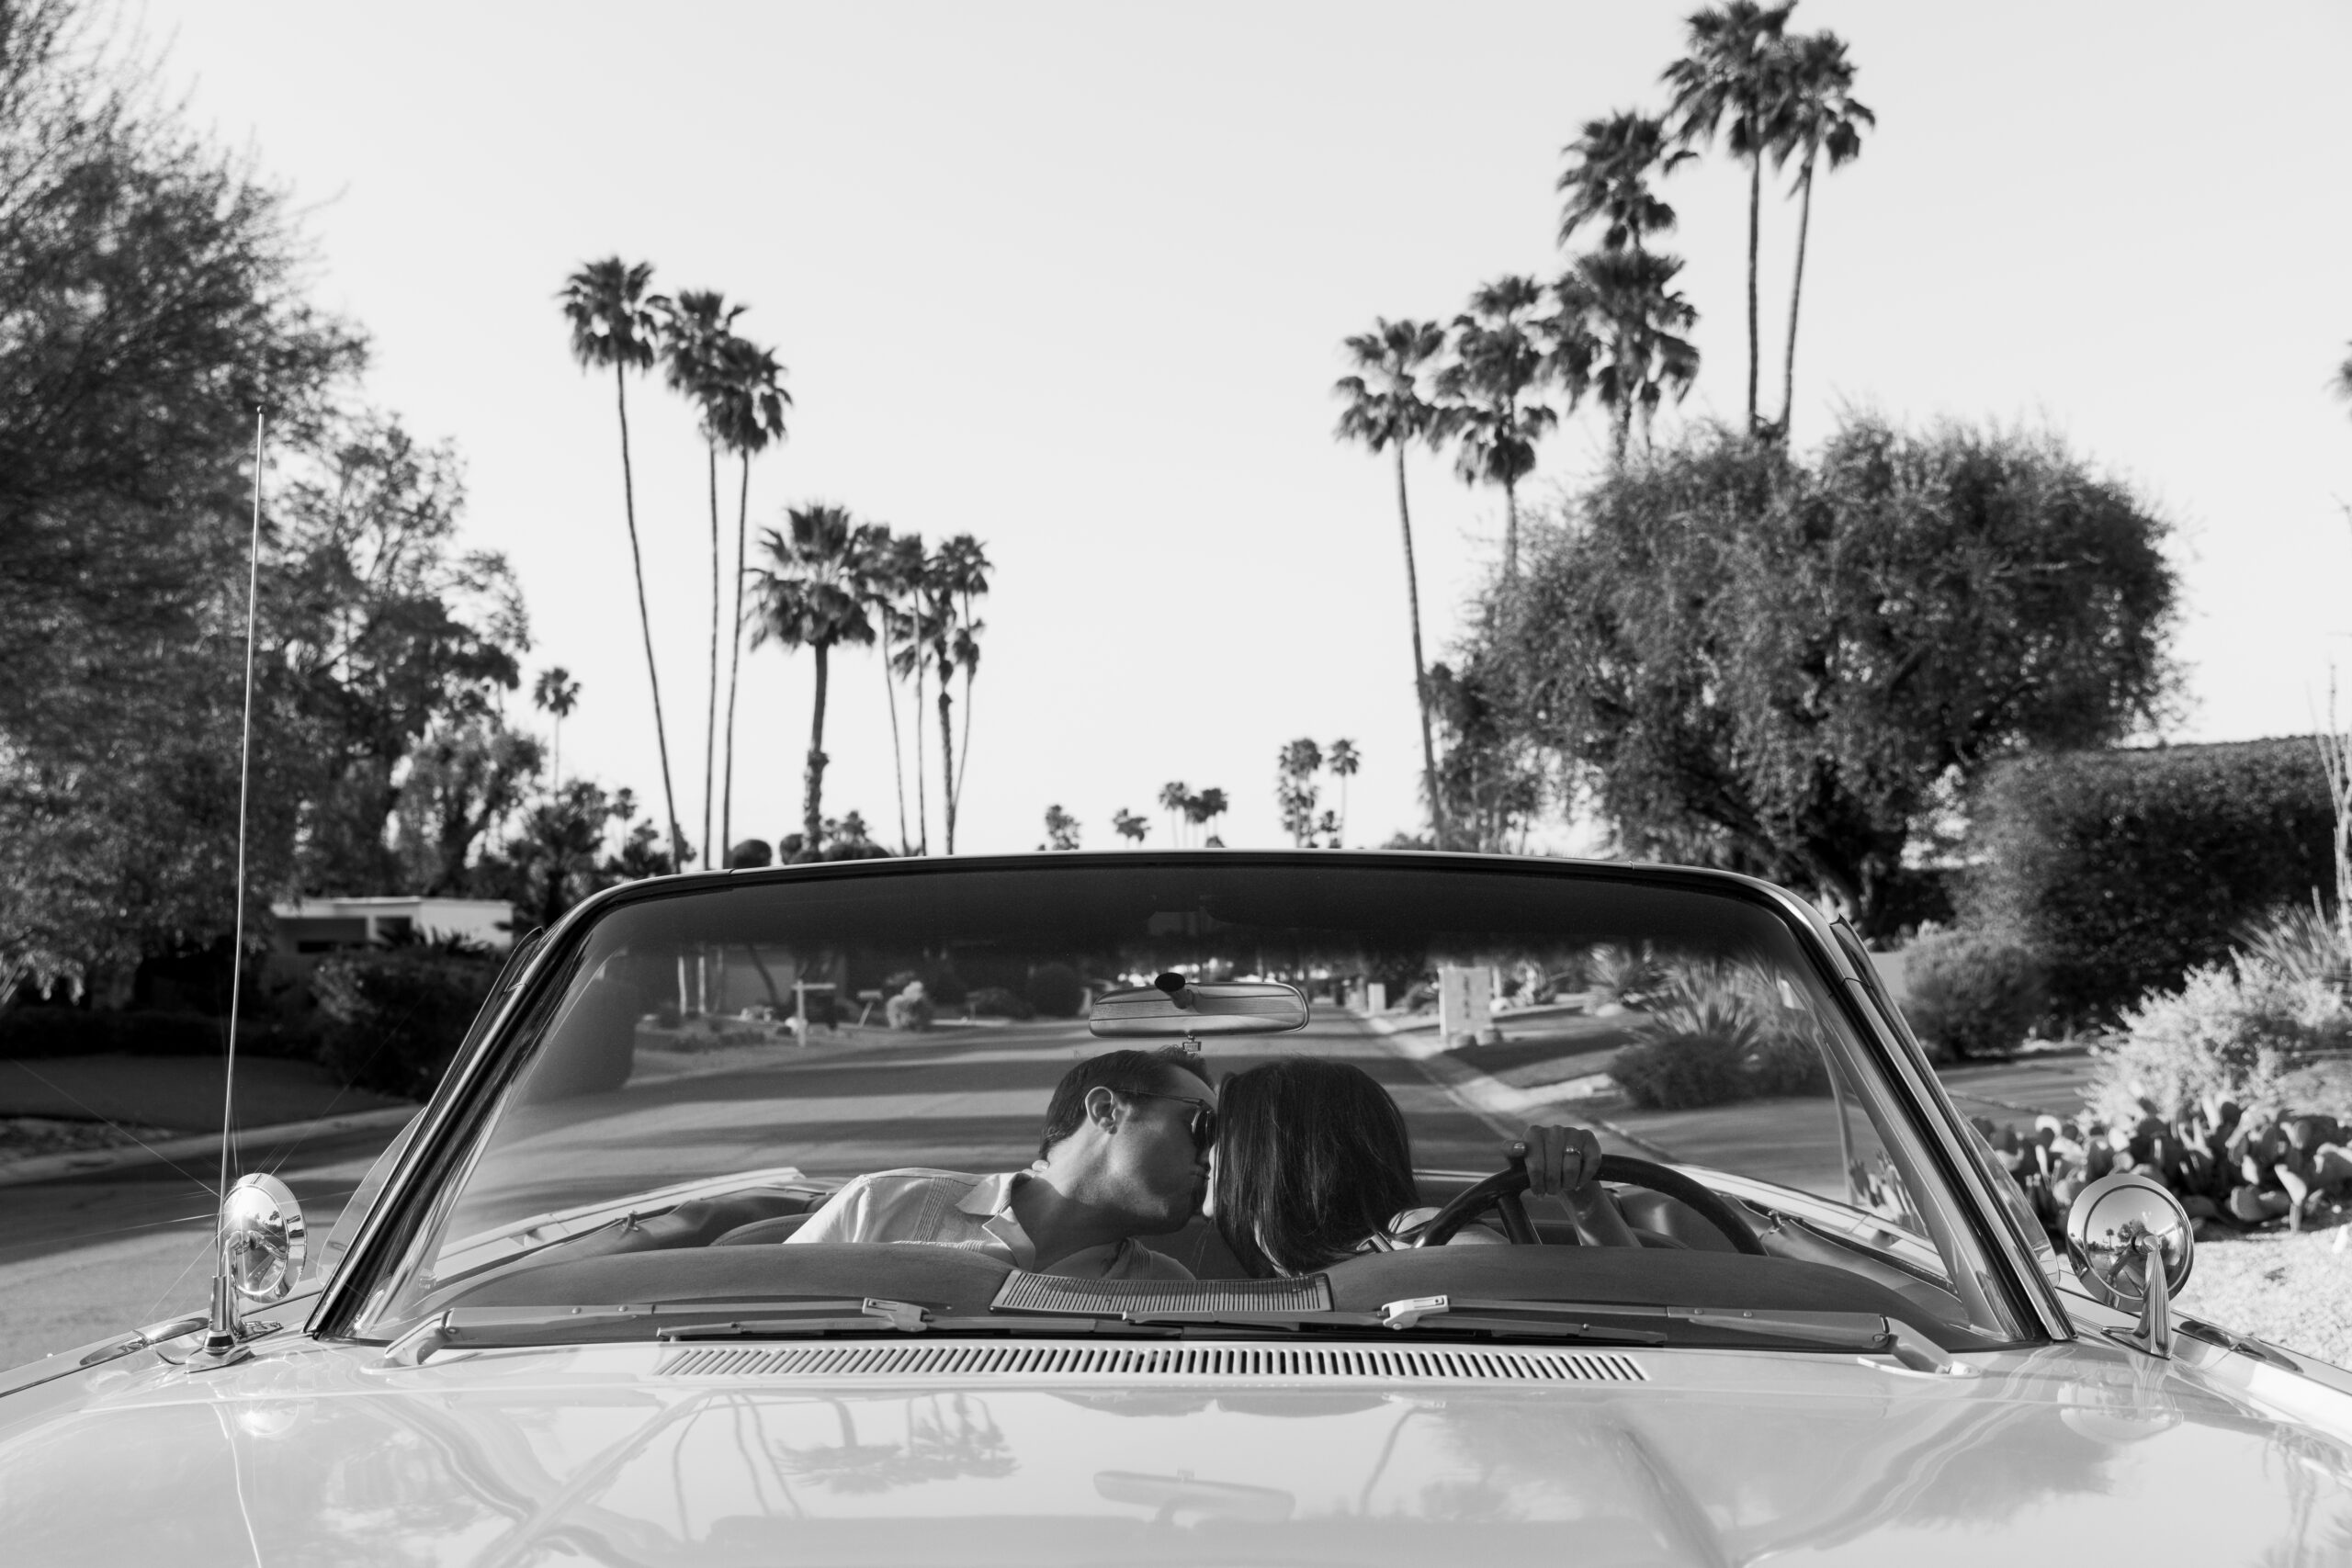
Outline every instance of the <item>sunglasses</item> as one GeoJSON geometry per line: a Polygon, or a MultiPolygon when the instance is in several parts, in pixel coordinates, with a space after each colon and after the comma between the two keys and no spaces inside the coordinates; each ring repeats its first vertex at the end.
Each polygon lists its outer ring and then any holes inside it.
{"type": "Polygon", "coordinates": [[[1193,1107],[1188,1121],[1188,1130],[1197,1150],[1205,1153],[1215,1143],[1216,1129],[1216,1114],[1215,1107],[1193,1098],[1145,1091],[1125,1090],[1120,1092],[1132,1099],[1148,1099],[1169,1100],[1193,1107]]]}

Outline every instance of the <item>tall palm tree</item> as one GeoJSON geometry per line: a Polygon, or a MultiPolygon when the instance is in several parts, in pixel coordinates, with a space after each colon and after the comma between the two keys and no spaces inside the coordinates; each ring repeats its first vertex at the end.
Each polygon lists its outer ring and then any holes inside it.
{"type": "Polygon", "coordinates": [[[1563,149],[1563,155],[1572,161],[1558,178],[1556,188],[1566,196],[1558,232],[1559,243],[1565,247],[1584,224],[1597,220],[1603,222],[1602,249],[1643,249],[1645,236],[1673,231],[1677,220],[1675,209],[1654,193],[1652,182],[1697,154],[1672,142],[1664,118],[1628,109],[1586,122],[1577,140],[1563,149]]]}
{"type": "Polygon", "coordinates": [[[1664,395],[1670,390],[1679,402],[1695,379],[1700,354],[1684,334],[1696,321],[1696,310],[1670,286],[1683,265],[1679,258],[1650,252],[1606,251],[1584,254],[1555,287],[1562,319],[1581,321],[1598,346],[1593,377],[1594,391],[1612,415],[1612,460],[1623,464],[1634,420],[1638,413],[1646,434],[1664,395]]]}
{"type": "Polygon", "coordinates": [[[553,721],[552,762],[552,793],[560,795],[560,725],[576,707],[581,689],[580,684],[564,667],[557,666],[541,671],[534,684],[532,697],[535,706],[550,714],[553,721]]]}
{"type": "Polygon", "coordinates": [[[1343,838],[1347,813],[1348,782],[1361,768],[1361,754],[1353,740],[1342,738],[1333,742],[1328,754],[1328,766],[1340,782],[1340,801],[1336,834],[1343,838]]]}
{"type": "Polygon", "coordinates": [[[1171,843],[1181,847],[1182,840],[1181,827],[1184,815],[1187,802],[1191,795],[1188,786],[1182,781],[1170,781],[1163,785],[1159,795],[1159,803],[1170,815],[1171,829],[1171,843]]]}
{"type": "Polygon", "coordinates": [[[925,562],[922,591],[922,634],[930,646],[930,662],[939,682],[935,697],[943,752],[943,820],[945,852],[953,854],[964,769],[968,748],[972,683],[979,658],[978,638],[986,625],[973,613],[976,600],[989,592],[988,573],[991,567],[978,541],[970,535],[956,535],[944,541],[925,562]],[[965,678],[964,755],[958,756],[953,714],[952,678],[959,670],[965,678]]]}
{"type": "Polygon", "coordinates": [[[1517,484],[1535,468],[1535,446],[1557,423],[1558,414],[1540,395],[1551,375],[1551,351],[1545,338],[1544,288],[1532,276],[1506,276],[1476,289],[1467,310],[1453,322],[1453,361],[1437,375],[1436,389],[1448,401],[1440,413],[1440,430],[1457,443],[1456,474],[1466,483],[1499,484],[1506,497],[1505,577],[1516,577],[1518,561],[1517,484]]]}
{"type": "Polygon", "coordinates": [[[1833,33],[1826,31],[1791,39],[1786,46],[1787,93],[1783,115],[1772,150],[1778,173],[1793,158],[1799,163],[1800,220],[1784,354],[1782,412],[1778,428],[1786,433],[1792,414],[1793,366],[1814,179],[1817,161],[1826,154],[1831,172],[1860,155],[1863,128],[1876,126],[1874,112],[1850,96],[1856,70],[1847,58],[1845,43],[1833,33]]]}
{"type": "Polygon", "coordinates": [[[736,703],[742,643],[747,558],[748,486],[752,458],[772,443],[786,438],[785,411],[793,401],[782,384],[786,371],[773,351],[730,334],[722,350],[722,370],[715,415],[719,445],[740,459],[739,515],[735,557],[734,612],[725,715],[720,818],[722,849],[731,849],[731,792],[736,703]]]}
{"type": "Polygon", "coordinates": [[[1786,106],[1787,59],[1782,36],[1794,2],[1761,6],[1753,0],[1727,0],[1687,17],[1686,55],[1668,67],[1661,78],[1671,90],[1675,139],[1688,147],[1713,141],[1719,130],[1725,130],[1730,152],[1748,163],[1750,176],[1747,287],[1748,360],[1747,412],[1750,433],[1762,432],[1758,414],[1759,354],[1758,282],[1760,222],[1760,173],[1762,158],[1779,140],[1786,106]]]}
{"type": "MultiPolygon", "coordinates": [[[[2332,389],[2335,395],[2348,402],[2352,402],[2352,352],[2347,352],[2346,356],[2335,372],[2331,383],[2332,389]]],[[[2347,344],[2347,350],[2352,350],[2352,344],[2347,344]]]]}
{"type": "Polygon", "coordinates": [[[1421,379],[1427,367],[1443,351],[1445,334],[1438,324],[1377,318],[1373,331],[1343,340],[1355,371],[1336,381],[1334,394],[1348,400],[1335,430],[1335,439],[1362,443],[1373,455],[1392,448],[1396,457],[1397,502],[1407,576],[1415,687],[1424,761],[1424,785],[1437,842],[1445,840],[1445,824],[1435,764],[1430,691],[1423,648],[1405,459],[1407,445],[1415,440],[1433,440],[1437,433],[1439,407],[1421,394],[1421,379]]]}
{"type": "Polygon", "coordinates": [[[822,747],[831,650],[841,643],[871,644],[876,633],[867,613],[871,588],[861,579],[865,558],[857,547],[857,526],[848,512],[838,505],[814,504],[787,511],[786,532],[764,530],[761,547],[767,563],[754,570],[752,646],[774,640],[787,649],[807,647],[814,657],[815,679],[810,742],[804,785],[803,836],[807,850],[817,851],[823,838],[821,793],[827,757],[822,747]]]}
{"type": "Polygon", "coordinates": [[[584,369],[614,369],[621,440],[626,511],[645,657],[647,661],[673,867],[684,869],[684,848],[675,807],[664,718],[645,591],[639,539],[634,513],[633,475],[626,402],[627,373],[649,369],[655,361],[662,313],[669,303],[661,296],[648,293],[652,269],[650,264],[625,264],[616,256],[586,264],[569,277],[559,298],[571,330],[571,352],[584,369]]]}
{"type": "MultiPolygon", "coordinates": [[[[896,701],[897,683],[911,671],[918,674],[926,658],[918,630],[916,598],[922,584],[924,552],[920,535],[894,536],[885,525],[875,525],[880,530],[872,574],[883,653],[882,664],[891,729],[897,801],[902,854],[917,853],[917,840],[910,837],[905,805],[903,745],[896,701]]],[[[918,747],[918,828],[927,851],[927,826],[921,758],[922,727],[915,726],[918,747]]]]}
{"type": "Polygon", "coordinates": [[[718,693],[718,654],[722,596],[722,560],[717,468],[719,446],[718,412],[727,394],[726,345],[733,337],[732,324],[744,307],[728,305],[718,291],[683,290],[662,318],[662,345],[665,381],[672,389],[696,405],[707,458],[711,600],[706,733],[705,784],[701,830],[704,869],[709,869],[715,800],[718,693]]]}

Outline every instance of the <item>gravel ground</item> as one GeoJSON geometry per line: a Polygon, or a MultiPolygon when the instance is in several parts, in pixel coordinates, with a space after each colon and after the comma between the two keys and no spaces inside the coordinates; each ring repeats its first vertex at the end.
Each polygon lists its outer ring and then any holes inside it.
{"type": "Polygon", "coordinates": [[[2265,1233],[2198,1244],[2191,1278],[2177,1303],[2183,1310],[2219,1325],[2344,1367],[2352,1367],[2352,1224],[2322,1230],[2265,1233]]]}

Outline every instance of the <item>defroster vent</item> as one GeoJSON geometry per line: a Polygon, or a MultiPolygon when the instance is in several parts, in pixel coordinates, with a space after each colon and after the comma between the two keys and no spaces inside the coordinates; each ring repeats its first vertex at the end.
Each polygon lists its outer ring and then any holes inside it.
{"type": "Polygon", "coordinates": [[[1630,1355],[1543,1348],[1339,1345],[1294,1346],[1199,1343],[1091,1345],[940,1343],[913,1343],[698,1347],[673,1351],[657,1368],[663,1376],[729,1379],[1006,1380],[1031,1382],[1151,1384],[1221,1382],[1487,1383],[1635,1382],[1647,1380],[1641,1363],[1630,1355]]]}

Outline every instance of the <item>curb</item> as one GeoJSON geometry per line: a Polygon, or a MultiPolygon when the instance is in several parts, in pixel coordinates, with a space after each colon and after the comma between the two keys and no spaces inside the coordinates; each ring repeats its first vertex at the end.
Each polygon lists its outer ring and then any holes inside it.
{"type": "MultiPolygon", "coordinates": [[[[1358,1014],[1377,1036],[1440,1088],[1453,1095],[1505,1138],[1517,1138],[1524,1128],[1511,1119],[1529,1117],[1538,1107],[1557,1105],[1569,1097],[1555,1095],[1544,1096],[1511,1087],[1447,1054],[1419,1054],[1396,1037],[1393,1029],[1381,1029],[1373,1019],[1358,1014]]],[[[1665,1148],[1589,1112],[1580,1112],[1577,1118],[1583,1124],[1606,1134],[1654,1161],[1669,1164],[1679,1163],[1679,1157],[1665,1148]]]]}
{"type": "MultiPolygon", "coordinates": [[[[202,1134],[154,1143],[33,1156],[0,1165],[0,1189],[96,1173],[141,1165],[218,1156],[223,1140],[220,1134],[202,1134]]],[[[238,1131],[236,1140],[246,1145],[300,1140],[323,1134],[401,1128],[422,1108],[390,1108],[238,1131]]]]}

